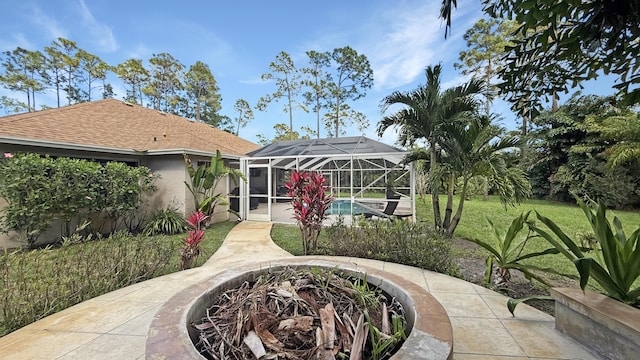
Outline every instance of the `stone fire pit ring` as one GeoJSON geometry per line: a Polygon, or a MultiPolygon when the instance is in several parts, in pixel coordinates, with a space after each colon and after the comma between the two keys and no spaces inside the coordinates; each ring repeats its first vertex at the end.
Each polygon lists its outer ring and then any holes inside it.
{"type": "Polygon", "coordinates": [[[177,293],[159,309],[150,326],[146,343],[146,359],[205,359],[194,346],[191,336],[197,335],[190,325],[204,317],[206,311],[219,295],[230,289],[240,286],[245,281],[252,281],[262,275],[288,267],[295,269],[316,267],[339,270],[347,275],[365,279],[370,284],[378,287],[389,295],[395,297],[404,307],[408,331],[408,337],[399,350],[393,355],[392,359],[426,359],[441,360],[453,358],[453,335],[450,320],[441,304],[423,288],[409,280],[394,274],[369,267],[346,262],[307,257],[296,257],[261,263],[251,264],[229,269],[191,286],[177,293]]]}

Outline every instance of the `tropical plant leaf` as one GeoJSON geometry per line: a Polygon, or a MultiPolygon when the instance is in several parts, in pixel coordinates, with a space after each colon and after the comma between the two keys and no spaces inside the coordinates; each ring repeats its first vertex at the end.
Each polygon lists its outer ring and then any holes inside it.
{"type": "Polygon", "coordinates": [[[468,238],[470,239],[464,239],[466,240],[474,243],[482,247],[498,258],[502,258],[502,254],[490,244],[482,240],[473,238],[468,238]]]}
{"type": "Polygon", "coordinates": [[[614,216],[613,220],[614,230],[615,230],[614,234],[618,241],[618,243],[624,247],[626,246],[627,240],[624,230],[620,221],[619,218],[614,216]]]}
{"type": "Polygon", "coordinates": [[[534,296],[530,296],[518,299],[509,298],[507,302],[507,307],[510,312],[515,317],[514,313],[516,306],[521,303],[532,300],[552,300],[554,299],[550,296],[546,295],[536,295],[534,296]]]}
{"type": "Polygon", "coordinates": [[[559,252],[561,251],[556,248],[549,248],[542,251],[529,253],[524,255],[518,256],[520,257],[515,258],[515,261],[519,261],[531,258],[545,255],[556,254],[561,253],[559,252]]]}
{"type": "Polygon", "coordinates": [[[611,297],[627,303],[633,303],[637,301],[638,293],[629,289],[640,275],[640,250],[637,245],[640,234],[640,227],[633,232],[630,237],[626,238],[622,225],[618,218],[614,216],[613,223],[614,232],[606,216],[606,206],[601,202],[596,205],[595,212],[585,202],[576,197],[578,203],[593,229],[596,239],[600,245],[597,255],[600,255],[603,264],[584,255],[581,249],[550,220],[538,214],[538,218],[554,233],[555,237],[541,229],[534,226],[530,227],[555,247],[566,257],[574,262],[580,276],[580,287],[584,290],[591,278],[611,297]]]}
{"type": "Polygon", "coordinates": [[[504,238],[504,248],[509,249],[513,241],[517,235],[522,229],[524,224],[530,213],[530,210],[525,214],[521,213],[518,217],[513,220],[504,238]]]}
{"type": "Polygon", "coordinates": [[[187,188],[193,197],[195,208],[203,211],[206,215],[210,215],[214,212],[216,205],[228,205],[222,193],[215,193],[219,183],[224,177],[230,176],[236,185],[238,177],[246,182],[246,178],[239,169],[226,168],[220,151],[217,150],[215,155],[211,157],[209,165],[201,165],[195,171],[190,160],[185,155],[185,163],[191,179],[191,183],[185,182],[187,188]]]}
{"type": "Polygon", "coordinates": [[[580,287],[583,291],[585,289],[589,279],[590,275],[591,266],[594,260],[590,258],[578,258],[573,261],[580,275],[580,287]]]}
{"type": "Polygon", "coordinates": [[[537,218],[551,230],[562,242],[562,244],[555,240],[553,236],[535,225],[531,225],[531,228],[537,233],[549,242],[568,258],[572,260],[576,258],[582,258],[584,256],[581,250],[554,222],[536,212],[537,218]]]}
{"type": "Polygon", "coordinates": [[[492,256],[488,256],[485,263],[486,263],[483,280],[485,284],[489,284],[491,282],[493,265],[493,258],[492,256]]]}

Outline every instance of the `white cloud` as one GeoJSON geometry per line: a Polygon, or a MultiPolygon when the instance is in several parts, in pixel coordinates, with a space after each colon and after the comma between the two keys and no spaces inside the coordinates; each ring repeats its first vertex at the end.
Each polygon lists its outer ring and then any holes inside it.
{"type": "Polygon", "coordinates": [[[441,37],[438,24],[437,17],[432,10],[433,5],[425,4],[418,8],[410,7],[399,8],[395,11],[384,12],[383,19],[376,20],[379,30],[366,40],[367,53],[374,71],[375,85],[376,90],[390,89],[413,82],[423,71],[425,64],[429,63],[434,56],[432,44],[441,37]]]}
{"type": "Polygon", "coordinates": [[[64,38],[68,38],[67,31],[63,28],[60,25],[55,19],[45,14],[39,6],[34,5],[32,14],[29,18],[34,24],[44,29],[47,33],[50,38],[55,39],[60,37],[64,38]]]}
{"type": "MultiPolygon", "coordinates": [[[[429,64],[446,61],[456,57],[458,50],[456,40],[460,41],[464,31],[453,32],[446,41],[444,37],[444,24],[439,17],[439,3],[419,1],[401,1],[390,6],[386,3],[366,13],[364,9],[360,15],[364,18],[353,23],[362,25],[339,31],[329,28],[319,36],[302,44],[301,48],[305,50],[314,49],[318,51],[328,51],[348,44],[361,54],[366,55],[374,72],[374,92],[385,91],[410,84],[423,77],[424,69],[429,64]]],[[[466,29],[469,15],[481,16],[478,5],[467,1],[459,1],[459,9],[454,12],[454,22],[456,29],[466,29]]]]}
{"type": "Polygon", "coordinates": [[[83,21],[83,25],[88,29],[89,33],[92,38],[94,43],[98,46],[101,51],[108,52],[115,52],[118,48],[118,44],[110,27],[98,21],[93,15],[83,0],[79,0],[79,12],[83,21]]]}
{"type": "Polygon", "coordinates": [[[459,2],[457,10],[453,14],[453,22],[454,30],[445,41],[444,34],[444,21],[439,18],[439,3],[429,2],[403,2],[393,10],[375,12],[383,15],[381,19],[375,19],[374,25],[377,30],[370,32],[370,37],[366,39],[367,53],[374,71],[375,83],[375,90],[386,90],[409,84],[423,77],[424,68],[428,65],[433,65],[438,62],[450,62],[457,57],[464,31],[479,19],[482,15],[479,5],[472,1],[467,0],[459,2]]]}

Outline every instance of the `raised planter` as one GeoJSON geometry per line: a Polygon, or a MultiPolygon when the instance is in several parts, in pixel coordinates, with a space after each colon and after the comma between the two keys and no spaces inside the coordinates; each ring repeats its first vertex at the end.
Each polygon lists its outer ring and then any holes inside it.
{"type": "Polygon", "coordinates": [[[263,264],[253,264],[228,270],[214,276],[201,283],[191,286],[173,296],[170,300],[161,307],[151,324],[146,343],[146,359],[203,359],[192,343],[191,323],[200,320],[204,315],[207,307],[218,295],[247,281],[251,281],[266,273],[286,267],[299,268],[320,267],[330,269],[339,269],[348,275],[366,279],[368,283],[374,285],[395,298],[403,305],[408,326],[408,338],[394,355],[392,359],[431,359],[436,360],[453,359],[453,335],[450,321],[442,305],[423,288],[412,282],[396,275],[371,268],[346,263],[305,258],[297,258],[269,262],[268,267],[263,264]]]}
{"type": "Polygon", "coordinates": [[[573,338],[583,345],[599,355],[607,359],[637,359],[640,353],[640,310],[598,293],[572,288],[552,288],[551,294],[555,301],[555,320],[556,328],[573,338]]]}

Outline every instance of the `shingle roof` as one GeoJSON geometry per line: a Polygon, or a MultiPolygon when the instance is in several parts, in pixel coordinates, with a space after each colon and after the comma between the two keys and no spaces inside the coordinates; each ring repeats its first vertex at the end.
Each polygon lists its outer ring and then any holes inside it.
{"type": "Polygon", "coordinates": [[[179,116],[161,112],[138,105],[134,105],[113,99],[107,99],[64,107],[0,117],[0,137],[7,138],[69,144],[96,146],[115,149],[143,151],[184,149],[214,153],[218,150],[227,155],[242,155],[258,148],[259,146],[236,136],[203,123],[188,120],[179,116]]]}

